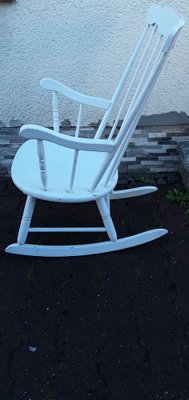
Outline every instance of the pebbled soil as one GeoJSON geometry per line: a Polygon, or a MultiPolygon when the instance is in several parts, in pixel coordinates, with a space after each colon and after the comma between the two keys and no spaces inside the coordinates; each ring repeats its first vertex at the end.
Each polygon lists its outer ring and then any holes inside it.
{"type": "MultiPolygon", "coordinates": [[[[169,230],[169,234],[151,243],[127,250],[107,254],[72,258],[37,258],[9,255],[4,252],[5,246],[15,241],[25,198],[13,185],[10,179],[2,179],[0,185],[0,342],[0,400],[181,400],[189,400],[189,218],[177,204],[171,205],[167,204],[165,196],[170,186],[162,185],[156,193],[146,196],[112,202],[112,214],[120,236],[135,233],[155,227],[164,227],[169,230]]],[[[91,204],[74,206],[45,204],[38,201],[32,224],[59,225],[72,223],[82,225],[86,221],[90,224],[101,224],[95,205],[91,204]]],[[[103,234],[79,235],[76,240],[74,235],[46,234],[45,238],[40,234],[31,234],[27,240],[39,243],[58,243],[74,241],[106,240],[103,234]]]]}

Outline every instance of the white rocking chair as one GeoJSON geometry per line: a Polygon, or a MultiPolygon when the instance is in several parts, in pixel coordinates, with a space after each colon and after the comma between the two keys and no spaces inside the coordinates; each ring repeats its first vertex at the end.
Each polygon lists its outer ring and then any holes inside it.
{"type": "Polygon", "coordinates": [[[109,252],[127,248],[151,241],[167,233],[166,229],[153,229],[135,235],[117,239],[116,231],[110,213],[110,200],[121,199],[144,195],[158,189],[152,186],[146,186],[123,190],[114,191],[118,178],[118,167],[150,94],[166,60],[184,23],[183,18],[173,10],[165,6],[153,5],[149,8],[146,18],[146,26],[142,34],[111,100],[88,96],[79,93],[52,79],[42,79],[41,83],[42,87],[53,92],[53,111],[54,129],[52,130],[35,125],[24,125],[20,130],[20,135],[28,139],[19,149],[14,159],[12,167],[12,178],[15,184],[27,197],[24,211],[18,235],[17,243],[8,246],[5,252],[24,255],[56,257],[86,255],[109,252]],[[30,225],[36,199],[41,199],[47,201],[76,203],[94,201],[96,202],[104,224],[101,228],[95,227],[87,228],[35,228],[30,225]],[[29,232],[104,232],[108,234],[109,240],[102,242],[79,245],[49,245],[25,244],[29,232]],[[62,94],[79,103],[79,111],[75,137],[59,133],[59,117],[57,93],[62,94]],[[106,110],[98,129],[94,138],[79,138],[83,105],[92,105],[106,110]],[[123,99],[118,113],[108,138],[102,137],[106,126],[115,105],[122,94],[123,99]],[[117,127],[124,109],[126,110],[121,127],[117,127]]]}

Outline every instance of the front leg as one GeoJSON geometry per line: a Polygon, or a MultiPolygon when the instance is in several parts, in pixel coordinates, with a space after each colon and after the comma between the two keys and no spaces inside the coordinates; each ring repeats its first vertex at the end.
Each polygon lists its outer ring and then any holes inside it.
{"type": "Polygon", "coordinates": [[[25,242],[26,241],[32,217],[35,205],[36,199],[29,195],[27,197],[25,206],[19,230],[18,235],[17,241],[19,245],[23,245],[25,242]]]}
{"type": "Polygon", "coordinates": [[[96,201],[105,227],[107,231],[108,237],[109,235],[110,240],[115,242],[117,239],[117,235],[112,219],[110,215],[110,208],[108,207],[106,199],[103,197],[101,198],[100,198],[96,201]]]}

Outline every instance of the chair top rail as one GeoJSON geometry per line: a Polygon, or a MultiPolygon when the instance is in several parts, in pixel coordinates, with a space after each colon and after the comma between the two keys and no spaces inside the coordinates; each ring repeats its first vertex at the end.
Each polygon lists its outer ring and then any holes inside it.
{"type": "Polygon", "coordinates": [[[183,26],[184,24],[184,20],[182,16],[177,12],[171,8],[165,5],[152,4],[149,8],[146,18],[146,22],[151,25],[155,23],[158,25],[158,32],[164,36],[168,36],[170,32],[175,25],[179,25],[183,26]]]}
{"type": "Polygon", "coordinates": [[[59,134],[52,130],[38,125],[27,124],[22,126],[20,130],[20,135],[28,139],[32,139],[45,140],[71,149],[78,150],[94,151],[105,152],[112,152],[115,146],[114,141],[103,139],[94,139],[74,137],[63,134],[59,134]]]}
{"type": "Polygon", "coordinates": [[[55,91],[66,96],[67,97],[82,104],[94,106],[98,108],[107,109],[109,108],[111,101],[106,99],[86,95],[78,92],[55,80],[50,78],[43,78],[40,82],[40,86],[45,89],[52,91],[55,91]]]}
{"type": "Polygon", "coordinates": [[[151,5],[148,11],[146,18],[146,22],[151,25],[156,24],[158,25],[157,31],[166,38],[165,42],[164,47],[161,51],[167,52],[169,51],[169,47],[174,45],[174,43],[176,39],[177,34],[183,26],[185,22],[185,21],[182,16],[174,10],[167,6],[163,5],[153,4],[155,5],[151,5]]]}

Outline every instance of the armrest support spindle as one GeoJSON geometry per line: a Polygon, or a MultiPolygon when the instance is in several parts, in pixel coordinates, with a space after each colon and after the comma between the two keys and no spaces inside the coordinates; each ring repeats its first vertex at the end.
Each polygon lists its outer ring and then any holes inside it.
{"type": "Polygon", "coordinates": [[[46,167],[45,152],[44,145],[42,140],[37,140],[37,150],[39,162],[40,175],[42,186],[42,188],[45,192],[47,189],[47,172],[46,167]]]}
{"type": "Polygon", "coordinates": [[[53,99],[52,103],[53,107],[53,126],[55,131],[58,132],[59,132],[59,116],[58,101],[57,92],[55,91],[53,91],[53,99]]]}

